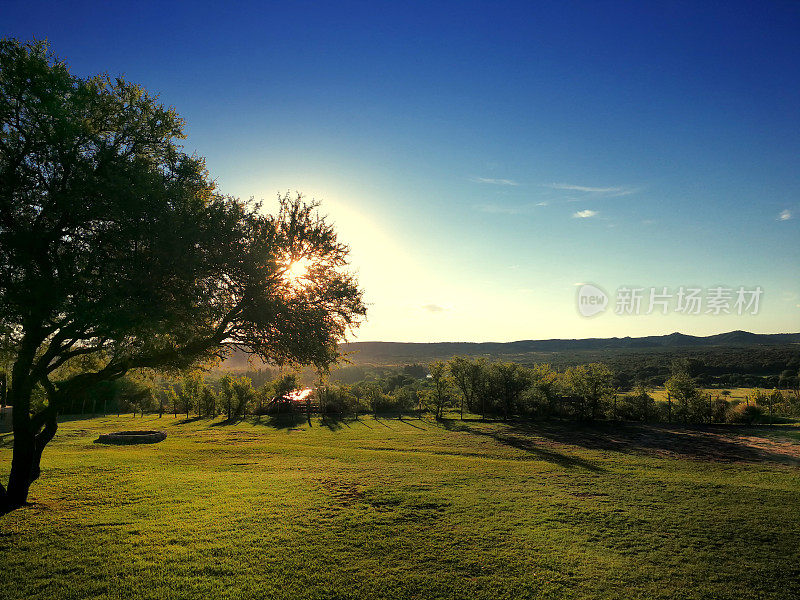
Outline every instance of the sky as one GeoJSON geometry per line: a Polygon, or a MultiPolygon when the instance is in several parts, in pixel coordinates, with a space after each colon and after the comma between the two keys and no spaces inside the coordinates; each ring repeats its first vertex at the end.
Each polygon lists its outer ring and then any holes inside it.
{"type": "Polygon", "coordinates": [[[186,119],[185,150],[203,155],[221,191],[274,206],[277,194],[298,191],[319,201],[347,244],[368,305],[368,321],[350,338],[359,341],[479,341],[657,335],[676,332],[702,336],[739,329],[763,333],[800,332],[800,4],[793,2],[439,2],[435,3],[173,2],[0,2],[0,36],[46,39],[78,76],[107,72],[142,84],[186,119]],[[583,317],[579,298],[596,288],[607,296],[605,311],[583,317]],[[699,314],[688,314],[699,307],[678,301],[680,289],[701,299],[699,314]],[[648,314],[652,288],[665,303],[648,314]],[[641,296],[639,311],[628,299],[641,296]]]}

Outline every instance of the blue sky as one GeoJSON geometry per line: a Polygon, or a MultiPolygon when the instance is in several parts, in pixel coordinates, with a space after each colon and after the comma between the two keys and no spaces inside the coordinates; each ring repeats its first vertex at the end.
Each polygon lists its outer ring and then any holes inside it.
{"type": "Polygon", "coordinates": [[[791,2],[703,3],[554,2],[550,3],[310,3],[48,2],[0,3],[0,33],[25,39],[46,37],[78,74],[119,73],[157,93],[187,120],[187,149],[203,155],[223,192],[271,201],[279,191],[298,190],[319,199],[349,244],[370,306],[369,320],[357,334],[360,340],[499,340],[663,334],[675,331],[703,335],[736,329],[764,332],[800,331],[800,5],[791,2]],[[758,315],[615,315],[615,291],[620,287],[719,287],[763,288],[758,315]],[[576,283],[592,282],[608,292],[611,304],[606,312],[587,320],[576,311],[576,283]]]}

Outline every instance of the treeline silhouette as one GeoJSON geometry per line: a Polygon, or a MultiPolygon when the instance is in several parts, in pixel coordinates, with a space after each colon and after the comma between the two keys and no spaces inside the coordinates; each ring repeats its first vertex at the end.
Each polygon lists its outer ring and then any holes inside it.
{"type": "Polygon", "coordinates": [[[800,398],[797,373],[783,378],[784,389],[754,390],[744,399],[732,398],[729,389],[703,390],[698,372],[699,361],[683,357],[672,361],[664,384],[667,390],[654,395],[654,388],[645,378],[631,383],[627,377],[601,361],[559,369],[547,363],[528,366],[513,362],[491,361],[481,358],[455,357],[447,361],[349,371],[350,375],[360,374],[362,378],[345,382],[330,378],[313,381],[310,372],[284,373],[267,367],[243,374],[190,372],[175,378],[132,376],[105,383],[72,400],[68,412],[72,414],[154,413],[195,418],[223,417],[230,421],[252,416],[287,413],[317,412],[332,417],[345,417],[368,413],[389,414],[430,414],[439,419],[456,411],[461,418],[478,416],[487,419],[562,419],[578,421],[624,421],[678,423],[764,422],[800,416],[800,398]],[[301,402],[291,401],[290,392],[310,384],[314,392],[301,402]]]}

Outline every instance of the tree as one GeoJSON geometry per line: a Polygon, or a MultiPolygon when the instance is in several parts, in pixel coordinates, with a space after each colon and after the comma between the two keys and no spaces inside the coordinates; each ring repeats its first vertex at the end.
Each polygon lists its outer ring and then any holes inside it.
{"type": "Polygon", "coordinates": [[[609,367],[602,363],[592,363],[587,365],[581,365],[569,368],[565,374],[566,381],[572,392],[579,401],[579,418],[587,418],[596,419],[600,416],[603,405],[614,393],[613,380],[613,373],[609,367]]]}
{"type": "Polygon", "coordinates": [[[337,344],[365,313],[361,292],[347,267],[348,247],[338,241],[333,227],[317,213],[317,203],[282,195],[276,214],[265,214],[256,203],[244,202],[217,192],[200,157],[187,155],[177,143],[183,136],[183,122],[172,108],[165,108],[140,86],[109,76],[78,78],[43,43],[0,39],[0,336],[13,356],[9,401],[13,408],[14,448],[8,487],[0,486],[0,512],[25,504],[31,483],[38,477],[41,454],[57,430],[57,415],[72,397],[103,381],[116,379],[133,369],[176,370],[221,357],[234,347],[277,364],[304,363],[324,370],[339,357],[337,344]],[[96,357],[97,367],[59,379],[59,369],[84,356],[96,357]],[[36,389],[44,389],[47,401],[37,408],[31,399],[36,389]],[[306,272],[290,269],[301,260],[306,272]]]}
{"type": "Polygon", "coordinates": [[[173,401],[176,407],[180,407],[180,410],[186,414],[186,418],[188,419],[193,408],[197,408],[200,412],[200,406],[201,390],[203,385],[202,381],[202,377],[198,372],[185,374],[181,380],[177,383],[173,392],[173,401]]]}
{"type": "Polygon", "coordinates": [[[514,412],[519,405],[521,395],[530,384],[531,378],[527,369],[516,363],[508,362],[500,362],[498,363],[493,363],[490,368],[490,374],[497,391],[497,395],[502,405],[505,419],[507,420],[514,412]]]}
{"type": "Polygon", "coordinates": [[[217,408],[217,396],[212,388],[207,385],[203,385],[201,392],[198,414],[202,416],[211,417],[216,416],[217,408]]]}
{"type": "Polygon", "coordinates": [[[556,404],[559,396],[558,392],[559,374],[548,364],[536,364],[529,371],[530,382],[528,387],[523,393],[521,399],[521,409],[528,414],[537,414],[551,416],[557,414],[558,410],[556,404]]]}
{"type": "Polygon", "coordinates": [[[254,402],[256,396],[250,377],[242,376],[233,380],[232,385],[233,395],[235,399],[235,403],[233,415],[233,419],[239,419],[245,415],[248,407],[254,402]]]}
{"type": "Polygon", "coordinates": [[[473,406],[476,395],[479,393],[483,375],[483,366],[481,362],[477,361],[473,362],[463,357],[454,357],[448,362],[448,366],[451,378],[461,395],[460,410],[460,417],[463,421],[464,406],[466,404],[468,408],[473,406]]]}
{"type": "Polygon", "coordinates": [[[673,375],[664,383],[670,398],[677,402],[680,413],[684,422],[694,417],[696,412],[696,406],[700,401],[702,397],[701,393],[694,379],[690,376],[689,371],[685,364],[677,361],[673,365],[673,375]]]}
{"type": "Polygon", "coordinates": [[[780,389],[774,388],[770,394],[765,393],[760,390],[757,390],[754,398],[757,405],[762,406],[766,406],[768,410],[770,422],[772,422],[773,412],[774,408],[781,405],[784,401],[784,397],[780,389]]]}
{"type": "Polygon", "coordinates": [[[449,396],[449,384],[447,376],[447,364],[441,361],[436,361],[429,364],[429,368],[430,380],[433,385],[430,396],[433,402],[435,413],[436,420],[443,418],[443,411],[447,403],[449,396]]]}
{"type": "Polygon", "coordinates": [[[228,421],[232,420],[234,400],[233,377],[227,372],[220,380],[220,395],[225,413],[228,421]]]}

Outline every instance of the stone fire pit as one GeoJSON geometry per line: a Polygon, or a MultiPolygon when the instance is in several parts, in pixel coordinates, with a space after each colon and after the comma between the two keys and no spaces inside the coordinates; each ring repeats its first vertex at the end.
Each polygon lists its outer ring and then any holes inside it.
{"type": "Polygon", "coordinates": [[[121,431],[116,433],[103,434],[94,442],[96,443],[122,445],[158,443],[167,438],[166,433],[161,431],[121,431]]]}

